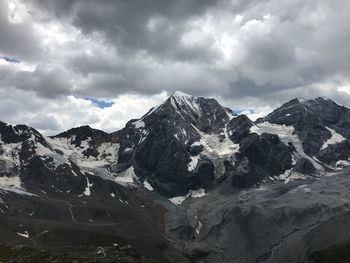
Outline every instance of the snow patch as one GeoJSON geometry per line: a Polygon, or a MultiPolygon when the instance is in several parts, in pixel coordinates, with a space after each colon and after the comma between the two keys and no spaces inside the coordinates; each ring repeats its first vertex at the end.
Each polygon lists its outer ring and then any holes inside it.
{"type": "Polygon", "coordinates": [[[5,144],[1,139],[1,133],[0,135],[0,149],[2,152],[2,154],[0,154],[0,169],[4,172],[11,172],[15,170],[15,168],[19,167],[20,165],[19,151],[21,150],[21,144],[19,143],[17,144],[13,143],[9,144],[5,144]]]}
{"type": "Polygon", "coordinates": [[[221,140],[217,134],[207,134],[202,132],[192,125],[197,131],[201,137],[199,142],[195,142],[195,143],[191,145],[203,145],[203,150],[198,157],[192,157],[188,165],[188,170],[194,169],[197,164],[199,158],[205,157],[213,161],[215,170],[214,173],[217,179],[224,173],[225,169],[224,161],[229,160],[234,153],[239,152],[239,144],[235,144],[228,138],[226,130],[224,131],[225,139],[221,140]]]}
{"type": "Polygon", "coordinates": [[[197,226],[195,230],[197,237],[199,235],[201,230],[203,226],[201,222],[202,221],[198,221],[198,222],[197,226]]]}
{"type": "Polygon", "coordinates": [[[132,166],[126,170],[122,172],[115,178],[115,182],[124,186],[126,186],[130,184],[134,184],[134,180],[138,180],[138,178],[135,173],[134,171],[134,167],[132,166]]]}
{"type": "Polygon", "coordinates": [[[0,187],[3,186],[12,187],[21,188],[21,183],[20,178],[19,176],[15,176],[11,177],[3,176],[4,177],[0,177],[0,187]]]}
{"type": "Polygon", "coordinates": [[[188,198],[199,198],[205,196],[205,190],[203,189],[200,189],[196,190],[190,190],[187,195],[183,196],[179,196],[175,197],[169,199],[169,201],[176,205],[180,205],[182,203],[188,198]]]}
{"type": "Polygon", "coordinates": [[[90,196],[91,194],[91,189],[90,189],[93,185],[93,183],[90,184],[89,179],[86,175],[87,185],[85,189],[84,194],[86,196],[90,196]]]}
{"type": "Polygon", "coordinates": [[[69,163],[69,159],[76,163],[80,166],[86,168],[90,168],[103,167],[112,163],[116,162],[117,158],[118,158],[117,154],[119,150],[120,145],[116,143],[103,143],[97,147],[98,156],[96,157],[91,156],[87,157],[82,153],[89,148],[89,141],[91,140],[90,136],[88,139],[81,142],[80,147],[76,147],[74,143],[74,138],[55,138],[45,137],[46,141],[52,148],[57,150],[63,153],[63,155],[48,151],[48,149],[43,149],[40,145],[38,150],[41,155],[47,156],[51,156],[54,160],[56,167],[61,164],[65,163],[69,163]]]}
{"type": "Polygon", "coordinates": [[[194,219],[196,223],[196,225],[195,232],[197,236],[199,235],[203,226],[200,220],[199,221],[199,216],[197,208],[195,211],[194,219]]]}
{"type": "Polygon", "coordinates": [[[200,159],[200,155],[196,155],[198,156],[191,156],[191,160],[188,164],[188,171],[194,171],[197,166],[198,163],[200,159]]]}
{"type": "Polygon", "coordinates": [[[335,167],[338,168],[343,168],[349,166],[350,166],[350,161],[348,160],[339,160],[335,163],[335,167]]]}
{"type": "Polygon", "coordinates": [[[153,191],[154,190],[150,183],[149,184],[147,180],[145,180],[143,184],[145,188],[149,190],[149,191],[153,191]]]}
{"type": "Polygon", "coordinates": [[[194,198],[199,198],[205,196],[205,189],[200,189],[196,190],[191,190],[189,194],[187,196],[194,198]]]}
{"type": "Polygon", "coordinates": [[[146,127],[145,126],[145,125],[144,121],[140,120],[138,120],[134,122],[133,123],[136,129],[137,128],[138,129],[146,127]]]}
{"type": "Polygon", "coordinates": [[[231,140],[227,138],[222,141],[220,141],[219,137],[215,134],[206,134],[201,132],[201,137],[200,142],[204,147],[203,155],[214,155],[219,157],[223,157],[232,155],[234,153],[239,151],[239,144],[234,144],[231,140]]]}
{"type": "Polygon", "coordinates": [[[328,127],[326,127],[331,133],[331,137],[326,141],[324,143],[321,148],[321,150],[325,149],[330,145],[336,144],[342,142],[342,141],[346,141],[346,138],[345,138],[334,130],[328,127]]]}
{"type": "Polygon", "coordinates": [[[98,148],[99,155],[98,158],[101,159],[105,159],[108,163],[112,163],[117,161],[117,156],[119,148],[119,144],[113,143],[102,143],[98,148]]]}
{"type": "Polygon", "coordinates": [[[124,149],[124,152],[132,151],[134,149],[132,148],[128,147],[124,149]]]}
{"type": "Polygon", "coordinates": [[[46,147],[40,143],[38,142],[36,142],[36,150],[35,148],[36,153],[38,156],[46,158],[47,157],[51,157],[53,160],[51,162],[55,167],[56,168],[61,165],[63,164],[67,164],[70,165],[68,158],[51,150],[50,148],[46,147]]]}
{"type": "Polygon", "coordinates": [[[29,234],[28,231],[24,231],[24,233],[17,232],[17,236],[18,235],[27,239],[29,238],[29,234]]]}
{"type": "Polygon", "coordinates": [[[2,192],[1,190],[8,192],[12,192],[20,195],[37,196],[33,194],[26,191],[22,186],[22,184],[19,176],[13,176],[11,177],[3,176],[1,177],[0,178],[0,191],[2,192]]]}
{"type": "Polygon", "coordinates": [[[296,172],[291,171],[293,170],[292,169],[288,170],[287,170],[282,174],[277,177],[277,179],[282,181],[286,184],[290,182],[291,181],[303,179],[304,179],[308,178],[304,175],[296,172]]]}
{"type": "Polygon", "coordinates": [[[177,196],[179,197],[174,197],[168,200],[171,202],[176,205],[180,205],[181,204],[186,200],[186,196],[177,196]]]}
{"type": "Polygon", "coordinates": [[[199,141],[197,141],[195,142],[190,146],[201,146],[201,145],[199,141]]]}

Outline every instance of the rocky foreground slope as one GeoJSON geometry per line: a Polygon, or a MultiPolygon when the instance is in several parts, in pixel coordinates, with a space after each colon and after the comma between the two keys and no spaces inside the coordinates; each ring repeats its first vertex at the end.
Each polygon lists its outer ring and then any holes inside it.
{"type": "Polygon", "coordinates": [[[166,262],[308,262],[316,252],[331,246],[344,243],[350,239],[350,232],[344,231],[350,224],[348,217],[350,207],[348,169],[350,165],[350,110],[326,98],[318,98],[311,100],[295,99],[288,102],[265,117],[254,122],[244,115],[239,116],[213,99],[194,97],[177,91],[160,105],[153,108],[140,119],[128,121],[124,129],[111,134],[85,126],[72,129],[55,136],[48,137],[25,125],[12,125],[0,122],[0,242],[13,246],[21,244],[59,254],[65,253],[107,260],[112,247],[118,246],[114,256],[119,255],[119,247],[126,247],[130,254],[122,254],[132,260],[155,260],[166,262]]]}

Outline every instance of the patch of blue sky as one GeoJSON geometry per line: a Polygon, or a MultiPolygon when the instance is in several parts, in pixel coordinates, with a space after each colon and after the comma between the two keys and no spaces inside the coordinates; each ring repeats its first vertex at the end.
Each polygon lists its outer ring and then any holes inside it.
{"type": "Polygon", "coordinates": [[[234,109],[236,110],[232,110],[237,114],[240,115],[245,114],[245,115],[249,114],[253,114],[256,113],[255,110],[251,109],[234,109]]]}
{"type": "Polygon", "coordinates": [[[20,61],[14,58],[6,56],[0,56],[0,60],[1,59],[9,63],[19,64],[20,62],[20,61]]]}
{"type": "Polygon", "coordinates": [[[109,101],[97,99],[92,97],[84,97],[84,99],[89,101],[93,103],[92,104],[96,106],[97,107],[102,109],[112,107],[112,106],[114,103],[109,101]]]}

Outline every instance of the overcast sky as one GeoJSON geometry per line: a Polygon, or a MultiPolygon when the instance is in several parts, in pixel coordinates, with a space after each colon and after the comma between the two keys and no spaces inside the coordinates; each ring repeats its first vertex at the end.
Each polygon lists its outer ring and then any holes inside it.
{"type": "Polygon", "coordinates": [[[128,119],[140,117],[150,108],[160,103],[176,89],[197,96],[215,97],[225,106],[241,111],[254,112],[252,117],[267,113],[273,108],[295,97],[309,97],[326,96],[350,107],[350,0],[134,0],[0,0],[0,120],[12,123],[23,123],[28,124],[48,134],[53,134],[71,127],[88,124],[93,127],[109,131],[121,129],[128,119]]]}

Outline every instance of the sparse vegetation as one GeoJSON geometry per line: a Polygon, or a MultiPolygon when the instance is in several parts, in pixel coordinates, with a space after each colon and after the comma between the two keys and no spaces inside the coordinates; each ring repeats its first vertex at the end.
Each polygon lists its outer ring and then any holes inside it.
{"type": "Polygon", "coordinates": [[[164,261],[157,261],[145,259],[139,254],[135,251],[129,247],[123,247],[116,252],[112,253],[109,250],[104,257],[92,251],[91,255],[81,256],[72,256],[65,253],[60,254],[56,254],[49,251],[42,251],[37,249],[22,245],[14,247],[4,246],[6,245],[0,245],[0,263],[68,263],[84,263],[88,262],[95,263],[167,263],[164,261]]]}

